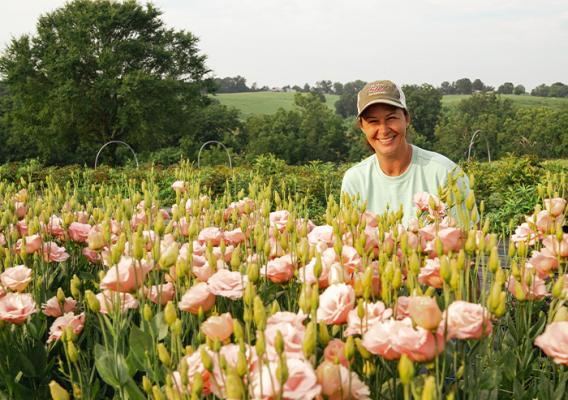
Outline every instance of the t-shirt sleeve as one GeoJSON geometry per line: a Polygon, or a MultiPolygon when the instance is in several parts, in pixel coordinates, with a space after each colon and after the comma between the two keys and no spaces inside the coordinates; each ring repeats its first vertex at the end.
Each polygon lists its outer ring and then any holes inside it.
{"type": "Polygon", "coordinates": [[[343,194],[345,193],[351,197],[352,197],[356,196],[358,192],[356,188],[350,173],[350,171],[347,171],[344,175],[342,181],[341,189],[340,198],[341,203],[343,203],[343,199],[344,195],[343,194]]]}

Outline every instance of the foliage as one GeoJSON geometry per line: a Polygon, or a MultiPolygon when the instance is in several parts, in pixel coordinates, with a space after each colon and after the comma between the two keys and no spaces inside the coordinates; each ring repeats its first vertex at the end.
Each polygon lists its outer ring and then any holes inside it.
{"type": "Polygon", "coordinates": [[[416,85],[404,85],[402,89],[406,97],[406,101],[411,117],[411,123],[414,128],[415,132],[423,138],[422,147],[432,148],[435,141],[435,128],[441,115],[442,107],[442,92],[427,83],[420,86],[416,85]]]}
{"type": "Polygon", "coordinates": [[[190,33],[166,28],[160,17],[160,11],[150,4],[143,6],[132,0],[123,2],[76,0],[38,19],[36,36],[24,35],[12,41],[0,59],[0,72],[4,75],[9,94],[3,118],[10,129],[5,142],[10,149],[11,160],[37,155],[50,164],[71,163],[89,159],[93,151],[109,140],[124,140],[140,151],[176,145],[194,123],[194,115],[211,101],[203,94],[213,89],[212,82],[204,76],[209,72],[205,65],[205,56],[199,54],[196,37],[190,33]]]}
{"type": "Polygon", "coordinates": [[[363,88],[366,82],[359,80],[355,80],[357,81],[349,82],[343,85],[343,90],[341,94],[335,104],[336,113],[344,118],[357,115],[357,95],[359,91],[363,88]]]}

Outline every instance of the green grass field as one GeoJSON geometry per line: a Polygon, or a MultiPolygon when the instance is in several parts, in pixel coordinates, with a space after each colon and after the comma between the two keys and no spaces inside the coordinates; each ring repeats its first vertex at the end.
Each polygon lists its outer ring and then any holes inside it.
{"type": "MultiPolygon", "coordinates": [[[[294,93],[274,92],[253,92],[251,93],[231,93],[219,94],[215,96],[224,105],[235,107],[241,111],[244,118],[254,114],[272,114],[279,108],[283,108],[289,110],[293,108],[294,104],[294,93]]],[[[503,98],[510,98],[518,107],[549,107],[555,109],[568,108],[568,98],[552,98],[538,97],[526,95],[521,96],[517,95],[502,95],[503,98]]],[[[443,105],[447,107],[452,107],[458,104],[459,101],[468,97],[468,95],[445,95],[442,100],[443,105]]],[[[334,95],[326,95],[326,104],[333,110],[335,110],[334,104],[340,96],[334,95]]]]}

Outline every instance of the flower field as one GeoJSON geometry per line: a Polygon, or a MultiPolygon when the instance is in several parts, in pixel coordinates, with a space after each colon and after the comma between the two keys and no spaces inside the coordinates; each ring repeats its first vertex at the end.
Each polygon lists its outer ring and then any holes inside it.
{"type": "Polygon", "coordinates": [[[343,198],[339,204],[331,195],[324,214],[310,220],[308,199],[282,184],[277,189],[264,179],[252,179],[245,190],[227,186],[224,194],[215,196],[182,166],[176,171],[169,202],[161,205],[159,189],[151,177],[114,184],[60,186],[47,178],[43,183],[0,183],[0,398],[165,399],[225,398],[230,399],[468,399],[566,399],[568,375],[568,267],[567,187],[564,175],[553,176],[537,189],[538,205],[508,240],[490,231],[483,204],[476,206],[474,197],[462,198],[454,179],[438,194],[416,194],[417,215],[407,227],[400,225],[400,211],[378,216],[362,210],[353,199],[343,198]]]}

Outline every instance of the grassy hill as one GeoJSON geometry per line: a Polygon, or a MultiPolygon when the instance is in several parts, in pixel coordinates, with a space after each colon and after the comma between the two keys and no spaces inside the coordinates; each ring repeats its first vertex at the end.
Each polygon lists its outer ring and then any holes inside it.
{"type": "MultiPolygon", "coordinates": [[[[245,118],[250,115],[257,114],[271,114],[281,107],[287,110],[292,109],[294,104],[294,93],[272,92],[252,92],[250,93],[229,93],[219,94],[215,96],[222,104],[235,107],[240,110],[245,118]]],[[[502,97],[511,99],[518,107],[549,107],[555,109],[564,108],[568,108],[568,98],[554,98],[538,97],[526,95],[502,95],[502,97]]],[[[457,105],[460,100],[469,97],[468,95],[445,95],[442,100],[443,106],[450,107],[457,105]]],[[[334,95],[326,95],[326,104],[333,110],[335,110],[334,104],[340,96],[334,95]]]]}

